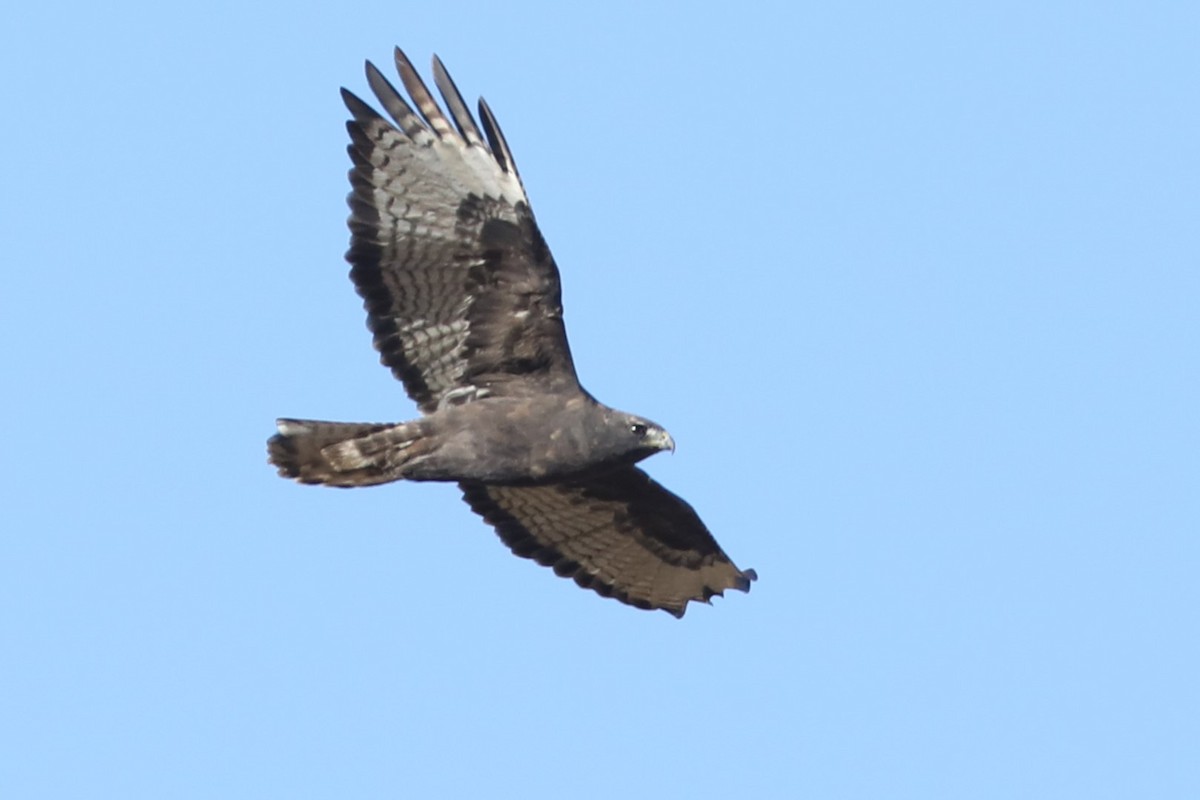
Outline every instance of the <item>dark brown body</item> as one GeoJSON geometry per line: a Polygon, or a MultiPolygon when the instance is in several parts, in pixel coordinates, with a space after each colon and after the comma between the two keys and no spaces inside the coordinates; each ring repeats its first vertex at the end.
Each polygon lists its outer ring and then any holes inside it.
{"type": "Polygon", "coordinates": [[[429,449],[404,464],[401,477],[411,480],[476,480],[489,483],[528,483],[569,478],[635,462],[661,449],[658,445],[629,451],[625,433],[631,423],[629,415],[606,408],[582,393],[568,398],[545,395],[528,398],[484,399],[440,410],[418,422],[428,431],[429,449]],[[613,428],[620,436],[612,437],[613,428]]]}
{"type": "Polygon", "coordinates": [[[474,481],[496,484],[525,485],[600,474],[618,466],[631,464],[674,444],[667,433],[654,423],[605,407],[581,391],[567,396],[547,395],[487,398],[449,406],[413,421],[396,424],[370,424],[280,420],[280,433],[270,440],[271,457],[284,475],[308,482],[336,485],[364,485],[400,480],[425,481],[474,481]]]}

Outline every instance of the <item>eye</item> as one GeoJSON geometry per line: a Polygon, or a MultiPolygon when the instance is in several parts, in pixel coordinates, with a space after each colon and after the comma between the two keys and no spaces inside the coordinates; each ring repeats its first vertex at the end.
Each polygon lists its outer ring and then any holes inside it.
{"type": "Polygon", "coordinates": [[[634,423],[630,425],[629,431],[636,437],[641,438],[645,436],[647,432],[647,425],[640,423],[634,423]]]}

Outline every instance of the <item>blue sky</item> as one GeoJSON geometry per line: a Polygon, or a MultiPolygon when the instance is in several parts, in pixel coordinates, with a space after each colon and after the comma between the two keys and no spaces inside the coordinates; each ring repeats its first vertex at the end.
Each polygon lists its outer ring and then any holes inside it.
{"type": "Polygon", "coordinates": [[[1,294],[4,532],[0,539],[0,792],[4,798],[690,797],[949,798],[1200,797],[1200,494],[1200,149],[1200,13],[1189,3],[542,4],[505,3],[26,4],[0,31],[3,179],[0,183],[1,294]],[[504,127],[563,277],[568,332],[584,384],[602,400],[664,423],[680,446],[646,463],[652,475],[692,502],[736,562],[760,573],[753,591],[691,610],[682,622],[608,602],[510,554],[448,486],[402,485],[345,492],[290,485],[264,463],[275,416],[362,420],[410,418],[415,410],[372,352],[360,304],[346,276],[344,86],[364,94],[363,59],[385,64],[397,43],[423,68],[437,51],[469,99],[484,93],[504,127]]]}

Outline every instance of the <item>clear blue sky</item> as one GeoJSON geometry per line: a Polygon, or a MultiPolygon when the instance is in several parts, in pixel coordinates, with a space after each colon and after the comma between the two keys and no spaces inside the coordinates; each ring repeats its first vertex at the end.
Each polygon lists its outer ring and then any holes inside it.
{"type": "Polygon", "coordinates": [[[0,29],[0,221],[3,453],[0,463],[0,798],[750,797],[779,798],[1200,798],[1200,13],[1194,3],[741,3],[388,3],[24,3],[0,29]],[[508,552],[448,486],[403,485],[344,492],[288,484],[264,463],[276,415],[355,420],[408,419],[415,409],[377,360],[343,261],[347,156],[339,85],[364,93],[363,59],[385,62],[397,43],[423,68],[437,51],[468,98],[485,94],[504,127],[563,277],[568,330],[584,384],[604,401],[663,422],[680,447],[647,463],[650,473],[692,502],[739,565],[758,569],[758,584],[676,620],[603,600],[508,552]]]}

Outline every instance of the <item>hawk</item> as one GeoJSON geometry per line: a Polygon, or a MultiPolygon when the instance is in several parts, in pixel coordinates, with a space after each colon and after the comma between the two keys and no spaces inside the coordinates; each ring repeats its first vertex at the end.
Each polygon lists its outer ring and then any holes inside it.
{"type": "Polygon", "coordinates": [[[375,349],[421,410],[420,418],[403,423],[351,423],[280,419],[268,445],[269,459],[283,477],[341,488],[401,481],[457,481],[469,506],[491,526],[516,555],[531,559],[596,592],[642,609],[661,609],[681,618],[689,601],[706,601],[730,588],[747,591],[757,574],[734,566],[690,505],[654,481],[634,464],[659,451],[675,449],[671,436],[658,423],[599,404],[578,382],[564,329],[559,271],[537,225],[509,147],[486,101],[479,100],[480,128],[438,57],[432,59],[435,82],[450,115],[446,116],[404,53],[397,48],[394,61],[412,106],[372,63],[366,62],[367,81],[388,119],[345,88],[341,95],[352,117],[347,123],[350,140],[350,276],[364,303],[375,349]]]}

